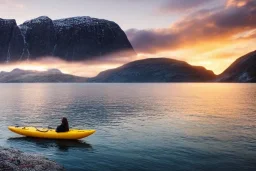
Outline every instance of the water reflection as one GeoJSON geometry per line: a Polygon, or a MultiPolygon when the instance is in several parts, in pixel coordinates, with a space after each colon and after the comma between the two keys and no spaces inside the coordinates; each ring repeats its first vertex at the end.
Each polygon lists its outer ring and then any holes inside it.
{"type": "Polygon", "coordinates": [[[7,142],[14,145],[26,143],[31,145],[40,147],[41,148],[56,148],[60,150],[61,151],[67,151],[70,149],[86,149],[91,150],[93,149],[91,145],[91,144],[81,140],[57,140],[45,139],[26,137],[12,137],[14,138],[9,138],[7,142]]]}
{"type": "Polygon", "coordinates": [[[41,154],[61,164],[68,170],[153,170],[211,170],[216,167],[219,171],[234,170],[250,170],[255,171],[256,147],[256,99],[256,84],[250,84],[22,84],[0,84],[1,93],[0,98],[0,146],[13,147],[25,152],[41,154]],[[97,133],[82,140],[86,141],[70,141],[50,140],[20,137],[21,138],[9,138],[16,136],[7,127],[14,124],[39,127],[45,127],[49,126],[56,128],[60,123],[62,117],[67,117],[71,127],[82,129],[96,129],[97,133]]]}

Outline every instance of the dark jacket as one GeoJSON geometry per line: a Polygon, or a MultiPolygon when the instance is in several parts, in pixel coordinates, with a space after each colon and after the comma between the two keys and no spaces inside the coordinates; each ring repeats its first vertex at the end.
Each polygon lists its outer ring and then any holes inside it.
{"type": "Polygon", "coordinates": [[[62,124],[58,126],[56,130],[56,132],[65,132],[69,131],[69,127],[63,124],[62,124]]]}

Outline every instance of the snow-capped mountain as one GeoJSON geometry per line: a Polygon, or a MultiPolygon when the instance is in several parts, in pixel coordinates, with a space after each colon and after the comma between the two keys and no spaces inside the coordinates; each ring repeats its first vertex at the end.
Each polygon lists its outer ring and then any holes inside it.
{"type": "Polygon", "coordinates": [[[89,59],[106,55],[114,52],[129,51],[133,54],[135,53],[123,30],[114,22],[106,20],[88,17],[77,17],[53,20],[46,16],[42,16],[40,17],[26,21],[22,24],[18,26],[15,20],[0,19],[0,62],[6,62],[31,59],[31,60],[46,56],[55,56],[70,61],[76,61],[89,59]]]}

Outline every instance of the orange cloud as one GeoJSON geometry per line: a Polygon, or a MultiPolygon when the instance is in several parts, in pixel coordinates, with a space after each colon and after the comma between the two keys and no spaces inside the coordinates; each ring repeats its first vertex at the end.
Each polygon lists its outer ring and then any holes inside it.
{"type": "Polygon", "coordinates": [[[232,7],[230,6],[239,7],[244,6],[249,2],[251,1],[249,0],[227,0],[226,5],[226,7],[232,7]]]}
{"type": "MultiPolygon", "coordinates": [[[[93,76],[103,70],[113,68],[134,60],[151,57],[168,57],[186,61],[191,64],[196,65],[202,65],[208,69],[213,70],[217,75],[225,69],[237,58],[251,51],[255,50],[256,30],[256,0],[227,0],[226,4],[222,7],[211,9],[202,9],[191,14],[181,19],[173,24],[168,28],[143,30],[131,29],[125,32],[127,35],[138,55],[132,57],[128,56],[124,58],[119,55],[108,55],[111,57],[106,59],[83,62],[74,62],[70,63],[60,60],[47,59],[36,61],[1,65],[1,70],[9,71],[15,68],[41,70],[46,70],[50,68],[59,68],[62,72],[82,76],[93,76]]],[[[180,10],[195,9],[205,3],[201,0],[189,1],[189,4],[175,4],[182,6],[177,6],[180,10]]],[[[177,2],[184,2],[183,1],[174,1],[177,2]]],[[[169,9],[173,7],[172,5],[169,9]]]]}
{"type": "MultiPolygon", "coordinates": [[[[211,43],[212,45],[217,44],[221,41],[221,44],[231,42],[231,37],[241,32],[244,32],[256,28],[256,1],[252,0],[245,1],[240,1],[246,4],[242,6],[237,6],[231,5],[227,8],[224,8],[212,10],[201,10],[175,23],[169,28],[162,29],[142,30],[131,29],[126,32],[129,39],[137,52],[142,53],[156,53],[160,51],[168,51],[179,48],[189,48],[197,46],[201,46],[203,44],[211,43]]],[[[239,4],[237,0],[236,3],[239,4]]]]}
{"type": "Polygon", "coordinates": [[[131,30],[126,31],[128,37],[136,51],[140,54],[144,54],[144,56],[162,56],[181,59],[196,65],[202,65],[209,69],[213,70],[217,74],[221,72],[233,62],[237,58],[251,51],[255,50],[254,41],[255,43],[256,17],[256,0],[228,0],[225,6],[213,9],[205,9],[197,11],[171,25],[169,28],[145,30],[129,29],[131,30]]]}

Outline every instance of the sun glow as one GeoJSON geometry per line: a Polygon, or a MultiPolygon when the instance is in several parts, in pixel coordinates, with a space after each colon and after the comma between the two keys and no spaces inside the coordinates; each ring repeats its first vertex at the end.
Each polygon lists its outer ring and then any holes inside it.
{"type": "Polygon", "coordinates": [[[30,65],[26,64],[28,65],[23,65],[19,66],[19,69],[28,70],[42,71],[46,71],[50,68],[46,68],[48,67],[37,65],[39,66],[34,65],[30,65]]]}
{"type": "MultiPolygon", "coordinates": [[[[162,51],[152,54],[143,53],[139,53],[135,56],[130,57],[126,57],[125,60],[120,60],[120,58],[112,58],[112,60],[105,59],[104,61],[79,62],[69,62],[54,58],[50,57],[45,57],[40,60],[36,61],[25,61],[17,63],[13,63],[5,64],[0,65],[2,71],[7,71],[9,72],[14,69],[17,68],[25,70],[46,71],[49,69],[55,68],[66,74],[70,74],[78,76],[88,77],[92,77],[103,71],[110,69],[116,68],[126,63],[137,60],[149,58],[154,58],[163,57],[175,59],[188,62],[189,64],[197,66],[202,66],[209,70],[211,70],[216,74],[220,74],[228,67],[238,58],[246,54],[251,51],[255,50],[254,43],[255,39],[249,40],[242,40],[236,41],[232,43],[217,41],[210,42],[206,43],[202,43],[196,46],[190,46],[184,45],[184,48],[180,49],[172,50],[166,50],[162,51]]],[[[240,37],[247,37],[247,36],[255,33],[255,30],[251,30],[250,32],[245,32],[238,35],[240,37]]]]}
{"type": "Polygon", "coordinates": [[[27,61],[15,63],[11,63],[3,64],[0,67],[1,67],[1,71],[4,71],[9,72],[16,68],[18,68],[24,70],[45,71],[55,68],[55,69],[59,69],[62,73],[76,75],[76,76],[91,77],[95,76],[100,72],[108,69],[115,68],[123,64],[124,63],[100,63],[102,62],[96,63],[75,62],[70,62],[70,63],[59,59],[51,58],[45,58],[38,61],[27,61]]]}

